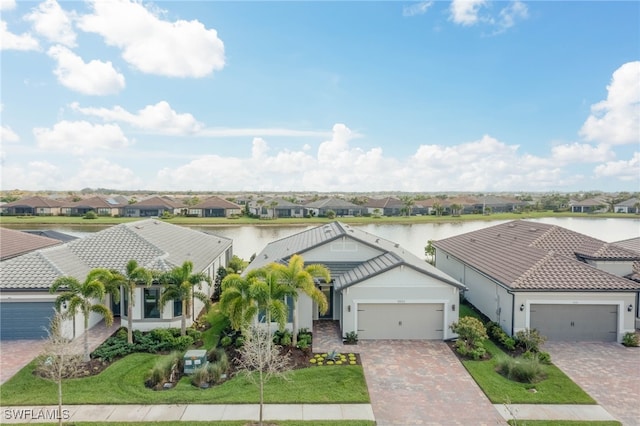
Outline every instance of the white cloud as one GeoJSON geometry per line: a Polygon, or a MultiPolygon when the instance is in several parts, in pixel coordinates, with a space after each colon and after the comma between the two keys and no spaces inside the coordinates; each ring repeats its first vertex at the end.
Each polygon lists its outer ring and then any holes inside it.
{"type": "Polygon", "coordinates": [[[0,141],[1,143],[10,142],[10,143],[14,142],[18,142],[20,139],[19,137],[10,127],[6,126],[0,126],[0,141]]]}
{"type": "Polygon", "coordinates": [[[123,189],[142,186],[143,182],[132,170],[109,161],[103,158],[91,158],[80,161],[80,168],[69,180],[66,187],[71,188],[100,187],[119,189],[123,189]]]}
{"type": "Polygon", "coordinates": [[[608,145],[599,145],[595,146],[588,144],[573,143],[555,146],[552,149],[552,158],[559,164],[582,163],[589,163],[605,161],[615,158],[615,154],[608,145]]]}
{"type": "Polygon", "coordinates": [[[604,144],[615,145],[640,143],[640,60],[623,64],[613,74],[611,82],[607,87],[608,94],[606,99],[591,106],[591,114],[587,119],[580,131],[580,135],[588,141],[596,141],[604,144]]]}
{"type": "Polygon", "coordinates": [[[61,84],[70,89],[86,95],[106,95],[118,93],[125,87],[125,79],[123,75],[115,70],[111,62],[104,62],[97,60],[92,60],[86,64],[81,57],[80,57],[64,46],[58,45],[49,48],[47,54],[58,62],[54,72],[61,84]]]}
{"type": "Polygon", "coordinates": [[[450,13],[451,11],[450,19],[455,23],[467,26],[473,25],[479,22],[482,18],[479,17],[480,9],[486,6],[487,2],[486,0],[452,0],[450,7],[450,13]]]}
{"type": "Polygon", "coordinates": [[[640,152],[635,152],[630,160],[609,161],[604,164],[597,166],[594,170],[596,177],[614,177],[623,181],[633,181],[638,182],[640,178],[640,152]]]}
{"type": "Polygon", "coordinates": [[[45,128],[35,128],[33,131],[38,147],[42,149],[62,151],[68,152],[74,155],[81,155],[99,150],[111,150],[124,148],[132,144],[124,135],[118,125],[112,124],[99,125],[89,123],[85,121],[60,121],[54,125],[53,129],[45,128]]]}
{"type": "Polygon", "coordinates": [[[188,21],[182,20],[171,22],[164,20],[140,3],[121,0],[117,1],[107,1],[93,0],[93,14],[83,15],[79,21],[79,27],[84,31],[100,34],[108,45],[115,46],[122,49],[122,57],[135,68],[145,73],[175,77],[204,77],[216,70],[220,70],[225,66],[224,44],[218,37],[216,30],[207,28],[197,20],[188,21]]]}
{"type": "Polygon", "coordinates": [[[0,10],[11,10],[15,9],[16,5],[16,1],[14,0],[0,0],[0,10]]]}
{"type": "Polygon", "coordinates": [[[202,124],[197,121],[191,114],[185,113],[179,114],[172,109],[167,101],[161,101],[154,105],[148,105],[135,114],[131,113],[120,106],[116,106],[110,109],[104,108],[81,108],[77,102],[70,105],[72,109],[85,115],[98,117],[106,121],[117,121],[126,123],[142,129],[154,131],[161,133],[174,135],[196,133],[202,128],[202,124]]]}
{"type": "Polygon", "coordinates": [[[423,1],[411,4],[410,6],[403,6],[403,16],[409,16],[407,17],[425,14],[429,8],[433,5],[434,1],[430,0],[431,1],[423,1]]]}
{"type": "Polygon", "coordinates": [[[9,31],[6,23],[3,19],[0,23],[0,50],[18,50],[22,51],[39,50],[40,48],[38,40],[34,38],[31,34],[27,33],[19,35],[14,34],[9,31]]]}
{"type": "Polygon", "coordinates": [[[515,0],[499,11],[499,17],[496,21],[497,28],[494,34],[499,34],[514,26],[516,21],[528,18],[528,9],[526,5],[519,0],[515,0]]]}
{"type": "Polygon", "coordinates": [[[2,180],[0,187],[5,188],[25,189],[29,188],[50,189],[65,188],[65,186],[60,184],[64,181],[64,173],[62,169],[51,163],[44,161],[31,161],[23,166],[11,165],[2,168],[2,180]]]}
{"type": "Polygon", "coordinates": [[[47,0],[35,7],[30,14],[25,15],[25,19],[32,22],[34,30],[39,34],[43,36],[49,41],[53,43],[62,44],[68,47],[76,47],[76,35],[72,28],[71,21],[71,14],[65,12],[55,0],[47,0]]]}

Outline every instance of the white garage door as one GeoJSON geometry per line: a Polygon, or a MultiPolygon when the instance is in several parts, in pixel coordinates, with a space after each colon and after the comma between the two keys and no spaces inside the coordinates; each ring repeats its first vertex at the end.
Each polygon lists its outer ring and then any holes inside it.
{"type": "Polygon", "coordinates": [[[359,339],[443,339],[444,333],[444,315],[443,304],[376,304],[371,303],[367,304],[359,304],[357,313],[358,335],[359,339]]]}
{"type": "Polygon", "coordinates": [[[544,304],[532,304],[530,311],[531,315],[530,328],[535,328],[550,341],[617,341],[617,330],[618,312],[617,305],[572,305],[544,304]]]}

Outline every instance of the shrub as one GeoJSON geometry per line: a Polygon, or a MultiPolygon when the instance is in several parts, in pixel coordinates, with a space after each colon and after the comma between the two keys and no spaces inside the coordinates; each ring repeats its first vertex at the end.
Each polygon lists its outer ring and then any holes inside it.
{"type": "Polygon", "coordinates": [[[229,336],[225,336],[221,338],[220,343],[223,347],[230,347],[233,341],[231,337],[229,336]]]}
{"type": "Polygon", "coordinates": [[[515,337],[518,345],[524,348],[526,352],[538,352],[541,345],[546,341],[546,337],[542,336],[536,329],[525,329],[517,332],[515,337]]]}
{"type": "Polygon", "coordinates": [[[627,347],[636,347],[640,346],[640,338],[638,334],[634,332],[628,332],[623,335],[622,344],[627,347]]]}
{"type": "Polygon", "coordinates": [[[98,217],[98,216],[95,212],[91,210],[92,211],[88,211],[83,217],[83,219],[97,219],[98,217]]]}
{"type": "Polygon", "coordinates": [[[204,365],[199,367],[195,369],[191,375],[191,382],[193,386],[200,387],[204,387],[208,385],[210,380],[209,370],[208,369],[208,365],[204,365]]]}
{"type": "Polygon", "coordinates": [[[358,337],[357,332],[353,331],[349,331],[351,332],[346,333],[345,338],[346,343],[353,344],[357,343],[358,339],[358,337]]]}
{"type": "Polygon", "coordinates": [[[136,351],[136,346],[133,344],[127,344],[126,331],[125,332],[125,337],[121,338],[117,336],[111,337],[104,342],[91,354],[93,358],[98,358],[110,363],[113,360],[127,355],[136,351]]]}
{"type": "Polygon", "coordinates": [[[173,352],[169,355],[161,358],[157,360],[154,366],[150,371],[145,384],[149,387],[155,389],[160,389],[166,382],[174,382],[179,378],[180,372],[182,369],[182,354],[178,352],[173,352]]]}
{"type": "Polygon", "coordinates": [[[511,380],[524,383],[535,383],[541,380],[545,377],[546,368],[540,362],[536,356],[528,357],[521,357],[515,358],[504,355],[497,360],[496,365],[497,371],[508,379],[511,380]]]}
{"type": "Polygon", "coordinates": [[[486,350],[484,349],[483,342],[488,338],[485,327],[481,321],[473,317],[462,317],[458,322],[452,323],[450,327],[453,332],[459,335],[459,337],[455,344],[456,349],[461,355],[471,357],[474,359],[480,359],[486,354],[486,350]]]}
{"type": "Polygon", "coordinates": [[[551,364],[551,355],[547,352],[542,351],[537,353],[537,357],[540,362],[547,365],[551,364]]]}
{"type": "Polygon", "coordinates": [[[486,329],[488,334],[494,341],[502,346],[509,351],[513,351],[515,349],[516,343],[515,339],[509,336],[502,328],[498,323],[491,321],[486,324],[486,329]]]}
{"type": "Polygon", "coordinates": [[[185,335],[174,339],[174,342],[171,349],[183,351],[185,350],[194,343],[193,339],[191,336],[185,335]]]}
{"type": "Polygon", "coordinates": [[[236,338],[235,342],[235,346],[236,348],[240,348],[240,347],[244,346],[245,338],[242,336],[240,336],[236,338]]]}
{"type": "Polygon", "coordinates": [[[223,367],[220,363],[209,363],[206,368],[208,373],[208,377],[211,384],[219,383],[222,377],[222,374],[226,373],[227,369],[223,367]]]}

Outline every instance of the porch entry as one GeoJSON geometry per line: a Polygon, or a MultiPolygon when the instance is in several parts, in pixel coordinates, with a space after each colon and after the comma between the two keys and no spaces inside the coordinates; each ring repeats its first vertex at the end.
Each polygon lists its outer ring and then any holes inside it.
{"type": "Polygon", "coordinates": [[[318,319],[333,319],[333,287],[330,285],[321,285],[320,288],[321,291],[325,296],[328,303],[328,308],[327,312],[323,314],[324,313],[318,312],[318,319]]]}

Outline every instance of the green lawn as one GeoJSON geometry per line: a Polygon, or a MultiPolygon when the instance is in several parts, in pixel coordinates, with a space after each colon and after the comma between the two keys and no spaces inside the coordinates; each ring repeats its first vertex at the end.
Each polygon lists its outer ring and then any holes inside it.
{"type": "Polygon", "coordinates": [[[206,315],[206,320],[211,326],[203,332],[203,345],[205,349],[210,349],[216,346],[220,338],[220,335],[229,323],[227,318],[220,311],[217,305],[213,305],[206,315]]]}
{"type": "MultiPolygon", "coordinates": [[[[259,403],[258,387],[242,376],[237,376],[222,384],[205,390],[193,387],[190,383],[188,377],[183,377],[177,386],[173,389],[161,391],[152,391],[144,386],[145,377],[160,355],[136,353],[119,360],[98,375],[85,378],[64,380],[63,385],[64,404],[124,404],[221,403],[259,403]]],[[[265,385],[265,403],[369,403],[369,397],[362,366],[327,366],[295,370],[288,373],[289,381],[275,378],[265,385]]],[[[57,392],[55,384],[33,375],[34,363],[32,362],[11,379],[0,387],[0,399],[3,405],[48,405],[57,403],[57,392]]]]}

